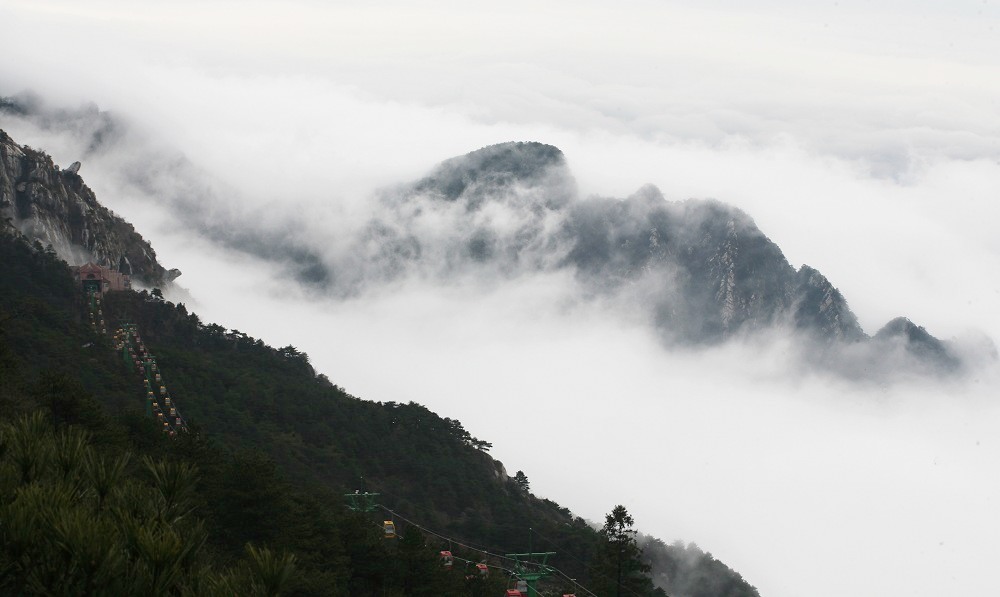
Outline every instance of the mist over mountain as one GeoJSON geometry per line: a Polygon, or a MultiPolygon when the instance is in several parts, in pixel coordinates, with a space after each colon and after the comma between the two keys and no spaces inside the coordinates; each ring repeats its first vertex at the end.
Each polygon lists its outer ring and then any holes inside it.
{"type": "Polygon", "coordinates": [[[580,197],[561,150],[541,143],[512,142],[491,146],[446,161],[420,181],[381,193],[378,210],[351,247],[328,264],[330,291],[347,296],[412,276],[453,284],[457,280],[493,280],[570,269],[578,285],[578,300],[603,300],[642,314],[668,345],[712,345],[732,338],[777,331],[793,335],[804,347],[803,363],[858,378],[887,378],[901,372],[955,373],[963,365],[955,349],[913,324],[922,334],[893,332],[899,325],[892,323],[872,340],[863,330],[843,295],[820,271],[807,265],[794,269],[779,249],[743,211],[715,200],[668,201],[656,187],[648,184],[627,198],[580,197]]]}
{"type": "MultiPolygon", "coordinates": [[[[297,212],[275,212],[264,205],[243,204],[234,190],[215,186],[180,154],[167,155],[151,149],[125,162],[125,178],[135,187],[160,200],[183,222],[211,241],[282,265],[285,273],[311,291],[343,299],[417,280],[445,285],[478,284],[487,288],[523,276],[570,272],[576,284],[565,299],[570,304],[596,301],[646,321],[667,345],[692,347],[718,344],[731,339],[788,335],[802,348],[794,352],[795,366],[834,372],[847,378],[883,380],[914,374],[952,374],[995,352],[988,340],[973,348],[937,339],[915,324],[922,334],[908,333],[893,322],[872,338],[862,328],[843,295],[820,271],[806,264],[794,269],[775,242],[759,229],[749,214],[717,200],[668,201],[654,185],[646,185],[625,199],[581,195],[564,154],[556,147],[536,142],[511,142],[494,145],[443,161],[420,180],[381,189],[368,201],[367,216],[336,221],[308,206],[297,212]]],[[[0,110],[50,130],[64,125],[85,141],[85,153],[117,153],[131,129],[91,106],[74,111],[48,109],[35,97],[6,98],[0,110]]],[[[67,247],[79,245],[79,232],[66,232],[67,247]]]]}
{"type": "MultiPolygon", "coordinates": [[[[312,284],[325,282],[326,270],[318,263],[318,255],[299,238],[299,233],[309,222],[308,212],[291,216],[286,212],[278,213],[266,206],[249,206],[235,191],[200,169],[180,152],[156,139],[123,115],[101,110],[93,104],[70,107],[53,105],[34,93],[24,92],[12,96],[0,97],[0,116],[7,131],[29,130],[44,140],[47,151],[61,150],[82,163],[82,168],[92,172],[95,165],[106,165],[113,170],[93,180],[106,185],[110,183],[120,198],[135,198],[164,210],[182,226],[226,247],[281,263],[301,281],[312,284]]],[[[53,247],[69,262],[79,261],[86,253],[71,256],[57,239],[53,247]]],[[[164,284],[164,280],[157,277],[151,285],[164,284]]]]}
{"type": "MultiPolygon", "coordinates": [[[[694,542],[743,574],[767,597],[933,597],[992,593],[1000,497],[1000,364],[993,339],[1000,338],[1000,235],[996,234],[1000,172],[1000,2],[683,2],[489,3],[325,2],[181,3],[0,2],[0,22],[14,57],[0,63],[0,96],[35,90],[0,104],[0,127],[19,144],[43,149],[61,169],[81,161],[79,173],[97,197],[150,241],[162,265],[185,273],[162,294],[202,318],[308,354],[310,364],[355,395],[383,402],[416,400],[495,444],[489,455],[531,476],[533,489],[596,521],[621,499],[646,533],[694,542]],[[464,180],[488,164],[468,165],[466,155],[494,145],[500,155],[492,176],[464,180]],[[539,150],[519,168],[507,141],[538,142],[560,151],[539,150]],[[679,236],[704,219],[706,242],[679,236]],[[768,292],[763,296],[741,272],[751,270],[768,292]],[[731,310],[724,300],[729,268],[733,274],[731,310]],[[565,186],[545,172],[568,174],[565,186]],[[835,339],[860,328],[863,337],[835,339]],[[649,206],[631,199],[649,192],[649,206]]],[[[240,354],[241,340],[226,338],[218,356],[240,354]]],[[[300,408],[301,392],[287,392],[283,407],[300,408]]],[[[699,562],[698,551],[678,546],[674,553],[699,562]]],[[[4,327],[32,324],[30,310],[4,327]]],[[[64,367],[55,359],[30,363],[44,369],[64,367]]]]}
{"type": "MultiPolygon", "coordinates": [[[[281,546],[300,567],[285,573],[293,595],[381,594],[395,584],[407,587],[417,583],[412,563],[397,570],[401,553],[361,514],[354,512],[357,533],[343,530],[352,515],[339,499],[359,480],[373,490],[389,516],[398,517],[389,507],[420,513],[422,523],[484,541],[478,553],[465,554],[445,536],[431,533],[410,520],[396,522],[401,538],[422,554],[421,588],[443,595],[495,595],[507,583],[502,574],[488,580],[477,572],[447,574],[437,549],[455,549],[460,562],[476,564],[461,556],[490,558],[482,546],[523,542],[524,530],[545,536],[546,548],[557,548],[570,563],[550,585],[582,588],[578,581],[606,582],[602,572],[588,572],[602,537],[586,520],[528,491],[527,478],[520,484],[488,453],[493,444],[471,436],[456,419],[442,418],[417,403],[371,402],[351,396],[310,365],[308,356],[291,346],[278,349],[234,329],[207,322],[158,293],[121,291],[86,300],[61,257],[90,259],[131,271],[147,283],[169,283],[177,272],[164,272],[147,242],[129,224],[99,204],[78,173],[79,163],[63,171],[44,152],[19,145],[0,129],[0,207],[13,210],[0,221],[0,263],[5,273],[0,291],[0,398],[3,429],[17,415],[36,413],[39,424],[84,425],[97,432],[93,449],[121,454],[123,470],[132,450],[144,450],[190,467],[189,493],[206,492],[187,513],[205,517],[213,535],[199,561],[201,578],[211,573],[205,561],[224,561],[250,542],[281,546]],[[168,438],[156,421],[141,416],[137,403],[146,395],[107,338],[78,311],[96,298],[114,325],[141,326],[145,338],[157,345],[159,358],[193,423],[181,436],[168,438]],[[125,256],[140,250],[147,261],[125,256]],[[121,253],[119,265],[108,257],[121,253]]],[[[642,559],[651,566],[650,595],[689,597],[754,597],[760,594],[741,575],[698,548],[646,538],[642,559]]],[[[42,558],[23,547],[48,548],[47,526],[33,527],[30,540],[4,542],[8,573],[4,587],[18,587],[42,558]]],[[[42,576],[32,587],[73,586],[82,581],[64,572],[76,566],[60,563],[55,577],[42,576]]],[[[75,563],[98,533],[92,529],[78,543],[59,543],[64,559],[75,563]]],[[[173,586],[190,583],[195,571],[171,575],[173,586]]],[[[63,523],[63,510],[47,510],[54,528],[63,523]]],[[[116,574],[101,574],[96,587],[112,586],[116,574]]],[[[134,494],[115,491],[131,506],[134,494]]]]}

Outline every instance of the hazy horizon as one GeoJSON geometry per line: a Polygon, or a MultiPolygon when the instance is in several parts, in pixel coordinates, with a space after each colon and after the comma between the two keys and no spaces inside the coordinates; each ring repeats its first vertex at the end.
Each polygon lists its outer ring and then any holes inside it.
{"type": "Polygon", "coordinates": [[[994,2],[762,2],[752,10],[732,2],[558,3],[547,7],[385,3],[365,7],[317,2],[12,2],[0,7],[0,27],[12,47],[32,49],[0,66],[0,97],[31,90],[64,118],[45,125],[0,114],[0,126],[18,142],[42,149],[64,166],[82,159],[81,175],[102,202],[132,222],[190,294],[178,297],[203,318],[282,346],[292,343],[335,383],[363,399],[422,403],[494,445],[492,455],[530,478],[533,491],[593,521],[624,503],[644,534],[696,542],[770,597],[854,595],[960,595],[989,590],[1000,525],[1000,451],[997,364],[960,379],[861,383],[792,368],[795,347],[779,334],[699,349],[666,350],[649,328],[620,305],[575,300],[572,272],[452,281],[413,277],[345,299],[294,284],[281,265],[212,238],[212,226],[253,229],[333,257],[373,211],[379,191],[418,179],[444,159],[504,141],[538,141],[562,148],[581,196],[625,197],[652,183],[671,201],[711,197],[746,211],[793,265],[815,266],[842,292],[868,334],[902,314],[944,340],[975,330],[1000,340],[1000,239],[993,230],[1000,181],[999,6],[994,2]],[[108,110],[117,124],[92,148],[95,109],[108,110]]]}

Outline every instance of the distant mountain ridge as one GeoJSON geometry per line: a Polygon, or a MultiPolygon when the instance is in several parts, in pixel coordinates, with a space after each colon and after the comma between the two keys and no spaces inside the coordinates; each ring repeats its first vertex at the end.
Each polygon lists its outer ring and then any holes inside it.
{"type": "MultiPolygon", "coordinates": [[[[520,185],[520,194],[530,196],[528,224],[515,230],[513,244],[519,257],[537,247],[560,255],[553,267],[575,267],[578,279],[590,288],[610,293],[642,277],[653,276],[664,282],[651,297],[657,325],[675,340],[685,342],[714,342],[743,330],[751,330],[786,323],[835,339],[858,340],[866,337],[843,297],[818,270],[805,266],[795,271],[777,246],[761,232],[747,213],[713,200],[667,201],[657,188],[649,184],[624,200],[595,197],[577,200],[574,188],[562,188],[572,179],[560,149],[537,143],[504,143],[448,160],[404,195],[404,201],[422,195],[465,204],[470,211],[486,209],[487,200],[513,204],[511,186],[520,185]],[[543,226],[530,226],[547,211],[563,210],[565,216],[549,242],[538,242],[543,226]]],[[[498,250],[503,232],[483,226],[466,241],[470,256],[504,258],[498,250]]]]}
{"type": "Polygon", "coordinates": [[[818,270],[807,265],[793,269],[778,246],[759,229],[748,213],[714,200],[667,201],[657,187],[648,184],[626,199],[597,197],[579,198],[565,159],[559,148],[539,143],[510,142],[491,146],[446,161],[415,184],[385,192],[381,199],[386,209],[373,219],[356,252],[368,258],[362,266],[374,271],[367,281],[402,276],[435,260],[448,263],[434,273],[445,276],[477,267],[492,267],[504,275],[570,268],[587,295],[629,296],[669,344],[707,345],[768,330],[786,330],[813,344],[811,363],[852,375],[871,375],[890,368],[947,373],[960,370],[962,362],[953,348],[914,323],[904,327],[897,318],[872,337],[865,333],[841,292],[818,270]],[[445,221],[444,232],[427,233],[431,219],[445,221]]]}
{"type": "MultiPolygon", "coordinates": [[[[351,297],[413,275],[434,281],[460,280],[467,275],[498,281],[526,274],[571,270],[579,286],[577,300],[595,297],[617,301],[649,322],[667,345],[702,346],[774,331],[790,333],[811,344],[796,356],[808,364],[852,377],[880,377],[887,371],[950,373],[964,369],[957,347],[934,337],[894,332],[894,325],[869,337],[841,293],[819,270],[807,265],[793,269],[778,246],[743,211],[715,200],[668,201],[656,187],[648,184],[627,198],[581,197],[562,150],[539,142],[510,142],[493,145],[444,161],[415,182],[380,191],[374,199],[372,218],[330,247],[308,240],[321,237],[322,231],[300,232],[313,224],[304,212],[277,222],[235,212],[203,222],[213,199],[192,179],[180,187],[194,191],[168,200],[183,222],[228,247],[285,264],[285,271],[312,291],[351,297]]],[[[58,169],[47,155],[19,146],[4,135],[0,148],[0,213],[27,235],[53,247],[68,262],[92,260],[110,265],[129,264],[140,285],[162,285],[180,273],[160,266],[151,248],[129,225],[98,205],[78,173],[58,169]]],[[[114,143],[125,129],[104,113],[86,114],[78,118],[98,118],[92,143],[114,143]]],[[[12,100],[1,106],[8,114],[29,115],[39,108],[12,100]]],[[[58,117],[39,113],[46,126],[57,126],[58,117]]],[[[191,176],[190,168],[183,168],[174,175],[191,176]]]]}

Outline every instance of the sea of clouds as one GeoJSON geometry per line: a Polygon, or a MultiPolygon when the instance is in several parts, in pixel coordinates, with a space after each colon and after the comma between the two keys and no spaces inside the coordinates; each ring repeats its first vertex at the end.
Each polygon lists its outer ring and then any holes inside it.
{"type": "MultiPolygon", "coordinates": [[[[869,334],[896,315],[907,316],[944,340],[972,331],[1000,339],[1000,237],[995,231],[1000,174],[998,9],[995,3],[840,3],[820,8],[769,1],[750,13],[733,3],[557,3],[541,9],[514,2],[488,9],[447,4],[349,6],[341,3],[13,2],[0,8],[6,45],[27,50],[0,65],[0,96],[34,91],[50,120],[0,115],[0,126],[19,142],[46,150],[61,165],[83,160],[82,176],[101,201],[135,224],[166,266],[183,270],[181,300],[205,320],[308,352],[317,369],[354,394],[370,400],[418,401],[494,444],[493,455],[529,476],[533,490],[594,521],[623,502],[645,533],[694,542],[740,572],[767,597],[855,595],[965,595],[990,590],[1000,524],[999,372],[990,363],[959,379],[861,383],[795,367],[797,346],[777,334],[707,348],[668,351],[641,318],[619,304],[578,300],[572,271],[442,281],[436,276],[405,277],[344,297],[296,279],[313,258],[336,263],[379,207],[380,191],[417,180],[444,159],[504,140],[535,140],[562,148],[581,195],[625,197],[651,182],[670,200],[713,197],[747,211],[794,265],[815,266],[841,290],[869,334]]],[[[447,236],[448,218],[427,232],[447,236]]]]}

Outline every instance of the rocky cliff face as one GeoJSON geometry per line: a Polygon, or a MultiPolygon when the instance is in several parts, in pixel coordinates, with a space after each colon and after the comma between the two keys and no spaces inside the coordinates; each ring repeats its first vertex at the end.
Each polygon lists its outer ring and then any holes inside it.
{"type": "Polygon", "coordinates": [[[574,243],[565,264],[575,266],[586,283],[598,286],[625,286],[645,278],[658,290],[649,296],[657,324],[670,339],[688,343],[714,342],[737,333],[783,325],[830,338],[856,340],[865,336],[842,296],[819,272],[805,266],[797,272],[785,259],[779,248],[758,229],[751,218],[739,210],[714,201],[667,202],[655,187],[647,187],[625,200],[593,199],[578,203],[571,209],[564,234],[574,243]]]}
{"type": "Polygon", "coordinates": [[[628,198],[579,198],[562,154],[557,148],[537,143],[505,143],[448,160],[419,182],[382,197],[387,208],[374,220],[356,252],[355,271],[376,271],[369,279],[383,280],[419,272],[443,277],[483,268],[509,276],[530,271],[572,269],[587,295],[628,296],[645,311],[668,344],[711,344],[736,336],[780,328],[817,343],[813,363],[828,362],[833,369],[870,371],[893,366],[887,359],[951,372],[961,364],[947,345],[906,320],[895,320],[873,340],[864,332],[844,297],[825,276],[812,267],[793,268],[779,249],[742,210],[711,200],[668,201],[650,184],[628,198]],[[851,347],[840,354],[835,346],[851,347]],[[448,265],[428,268],[428,262],[448,265]]]}
{"type": "Polygon", "coordinates": [[[841,294],[817,271],[806,266],[797,271],[786,260],[778,246],[765,236],[746,213],[716,201],[670,202],[651,184],[626,199],[600,198],[579,199],[562,153],[557,148],[537,143],[505,143],[447,160],[430,175],[387,200],[393,210],[372,225],[380,251],[395,245],[393,272],[405,271],[408,262],[423,261],[441,239],[427,236],[427,220],[447,213],[447,258],[453,262],[450,272],[463,262],[497,265],[506,272],[540,268],[571,268],[590,293],[614,294],[643,287],[643,299],[657,325],[669,339],[686,343],[715,342],[737,333],[779,326],[790,326],[824,338],[853,341],[866,337],[841,294]]]}
{"type": "Polygon", "coordinates": [[[62,170],[43,152],[16,143],[0,129],[0,217],[7,219],[28,238],[53,247],[59,256],[71,264],[76,265],[91,261],[130,273],[137,284],[152,286],[163,285],[181,274],[176,270],[167,270],[157,262],[154,250],[127,222],[99,204],[94,194],[79,174],[80,164],[76,163],[62,170]]]}

